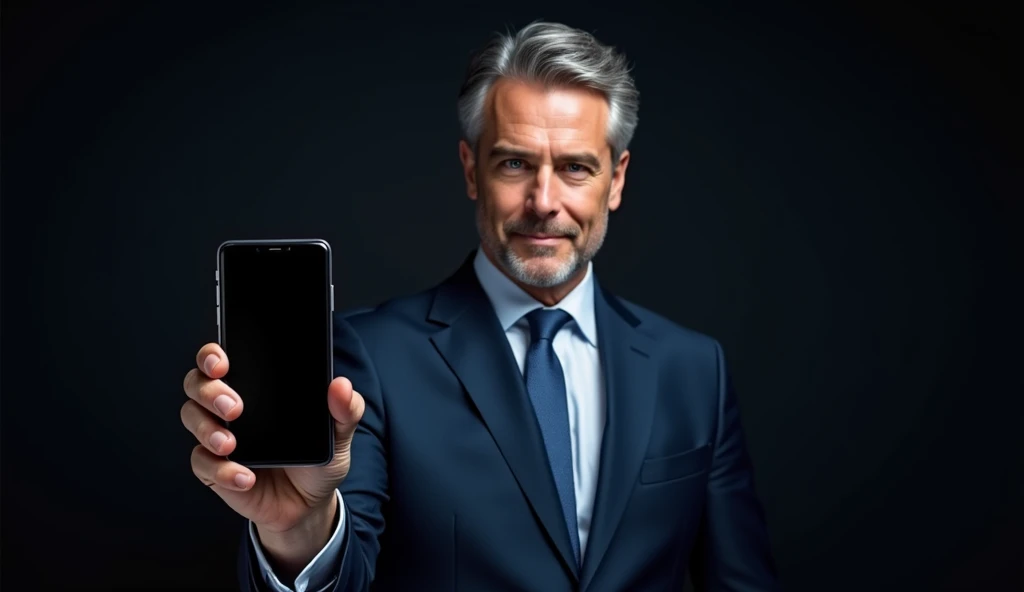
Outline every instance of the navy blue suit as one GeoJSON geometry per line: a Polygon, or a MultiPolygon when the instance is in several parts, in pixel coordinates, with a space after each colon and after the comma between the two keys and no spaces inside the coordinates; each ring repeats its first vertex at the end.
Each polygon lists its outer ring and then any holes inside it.
{"type": "MultiPolygon", "coordinates": [[[[761,591],[778,589],[762,511],[756,497],[736,401],[720,344],[596,287],[595,307],[607,398],[607,416],[590,541],[581,568],[576,564],[538,424],[511,351],[494,312],[473,271],[470,258],[450,279],[420,294],[392,300],[369,312],[335,316],[335,375],[347,376],[366,400],[366,410],[353,442],[351,471],[339,488],[345,503],[344,549],[333,590],[588,591],[681,590],[688,572],[699,590],[761,591]]],[[[246,532],[239,555],[239,578],[244,590],[259,589],[250,540],[246,532]]]]}

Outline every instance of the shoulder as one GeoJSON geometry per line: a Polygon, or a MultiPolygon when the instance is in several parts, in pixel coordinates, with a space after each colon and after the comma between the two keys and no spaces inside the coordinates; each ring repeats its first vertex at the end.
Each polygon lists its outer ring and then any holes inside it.
{"type": "Polygon", "coordinates": [[[334,312],[335,333],[341,330],[355,332],[363,339],[400,338],[403,334],[423,332],[427,326],[426,320],[436,288],[432,288],[416,293],[392,298],[373,306],[360,307],[334,312]]]}
{"type": "Polygon", "coordinates": [[[722,361],[722,347],[718,340],[714,337],[680,323],[637,303],[606,291],[604,295],[610,306],[625,317],[632,317],[637,331],[649,339],[658,352],[678,361],[688,360],[717,367],[722,361]]]}
{"type": "Polygon", "coordinates": [[[715,338],[709,335],[682,324],[635,302],[606,291],[605,298],[613,308],[619,308],[638,320],[637,329],[657,341],[678,341],[700,346],[712,346],[717,342],[715,338]]]}

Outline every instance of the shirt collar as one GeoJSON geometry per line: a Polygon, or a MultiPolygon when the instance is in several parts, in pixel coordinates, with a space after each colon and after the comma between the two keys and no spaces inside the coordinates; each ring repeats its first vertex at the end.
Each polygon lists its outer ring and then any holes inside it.
{"type": "MultiPolygon", "coordinates": [[[[485,256],[482,247],[477,249],[473,264],[478,279],[493,306],[503,330],[507,331],[529,312],[545,306],[532,297],[510,279],[485,256]]],[[[593,262],[588,262],[586,274],[581,282],[554,307],[550,307],[564,310],[570,314],[585,338],[593,345],[597,346],[597,336],[594,306],[593,262]]]]}

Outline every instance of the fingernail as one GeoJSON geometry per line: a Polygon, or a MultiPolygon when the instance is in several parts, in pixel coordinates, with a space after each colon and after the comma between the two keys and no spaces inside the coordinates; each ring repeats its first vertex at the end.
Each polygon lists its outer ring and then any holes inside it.
{"type": "Polygon", "coordinates": [[[210,375],[215,367],[220,361],[219,357],[215,354],[211,354],[206,357],[203,364],[204,368],[204,372],[208,375],[210,375]]]}
{"type": "Polygon", "coordinates": [[[215,408],[222,414],[227,414],[236,404],[232,398],[226,395],[219,395],[214,401],[215,408]]]}
{"type": "Polygon", "coordinates": [[[247,488],[250,482],[250,477],[246,474],[240,473],[235,476],[234,480],[236,485],[241,488],[247,488]]]}
{"type": "Polygon", "coordinates": [[[227,436],[223,432],[217,431],[211,435],[210,440],[210,444],[215,450],[219,450],[223,444],[227,441],[227,436]]]}

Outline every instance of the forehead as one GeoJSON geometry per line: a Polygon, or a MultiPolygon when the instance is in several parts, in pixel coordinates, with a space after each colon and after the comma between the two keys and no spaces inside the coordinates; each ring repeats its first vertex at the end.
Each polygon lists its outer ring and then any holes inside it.
{"type": "Polygon", "coordinates": [[[606,99],[598,92],[585,89],[560,87],[552,88],[510,80],[499,80],[489,94],[486,129],[483,139],[493,145],[500,143],[536,150],[574,150],[587,149],[601,156],[608,147],[606,135],[609,111],[606,99]]]}

